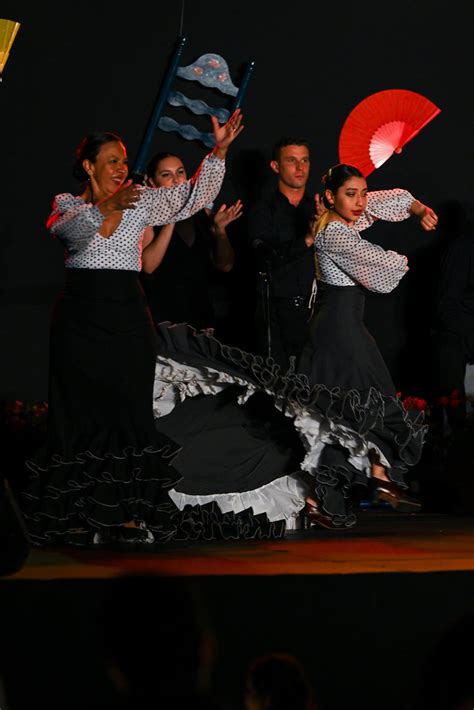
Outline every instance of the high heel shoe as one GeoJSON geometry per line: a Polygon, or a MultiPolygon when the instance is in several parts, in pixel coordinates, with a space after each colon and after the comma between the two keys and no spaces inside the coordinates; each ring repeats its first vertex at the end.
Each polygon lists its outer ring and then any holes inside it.
{"type": "Polygon", "coordinates": [[[142,522],[139,526],[130,526],[122,525],[109,527],[95,533],[93,539],[93,545],[100,545],[121,543],[142,544],[151,544],[155,542],[154,536],[146,527],[142,522]]]}
{"type": "Polygon", "coordinates": [[[421,508],[421,503],[410,495],[396,483],[392,481],[377,478],[373,478],[372,481],[375,488],[375,493],[374,497],[375,501],[382,500],[387,502],[395,509],[400,512],[415,512],[421,508]]]}
{"type": "Polygon", "coordinates": [[[307,530],[313,527],[322,527],[326,529],[335,529],[339,530],[342,528],[335,526],[331,517],[323,512],[318,506],[307,501],[304,508],[301,512],[300,516],[301,516],[302,529],[307,530]]]}

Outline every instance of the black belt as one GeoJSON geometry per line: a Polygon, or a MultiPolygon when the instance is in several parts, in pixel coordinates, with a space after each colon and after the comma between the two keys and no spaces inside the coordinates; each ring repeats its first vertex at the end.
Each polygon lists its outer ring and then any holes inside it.
{"type": "Polygon", "coordinates": [[[285,301],[291,303],[296,307],[308,306],[309,302],[309,297],[305,296],[290,296],[286,297],[272,297],[272,300],[285,301]]]}

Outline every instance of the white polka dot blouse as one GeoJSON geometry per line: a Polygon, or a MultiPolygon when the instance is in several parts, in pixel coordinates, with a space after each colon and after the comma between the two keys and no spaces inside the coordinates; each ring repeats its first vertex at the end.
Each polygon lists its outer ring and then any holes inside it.
{"type": "Polygon", "coordinates": [[[314,245],[320,280],[331,285],[344,286],[354,286],[359,284],[372,291],[383,293],[387,293],[393,290],[408,270],[407,257],[394,251],[384,249],[361,238],[359,232],[369,227],[378,219],[395,222],[407,219],[410,215],[409,210],[414,200],[413,196],[405,190],[393,189],[368,193],[368,201],[366,210],[352,227],[341,221],[331,221],[316,237],[314,245]]]}
{"type": "Polygon", "coordinates": [[[65,265],[69,268],[141,270],[142,241],[145,228],[149,225],[161,225],[186,219],[213,201],[220,191],[225,173],[225,161],[209,154],[202,162],[195,175],[183,184],[169,188],[158,188],[142,187],[140,197],[134,208],[124,210],[119,225],[108,239],[103,237],[97,233],[105,217],[93,203],[86,203],[82,198],[66,193],[55,196],[52,212],[47,221],[47,228],[65,247],[65,265]]]}

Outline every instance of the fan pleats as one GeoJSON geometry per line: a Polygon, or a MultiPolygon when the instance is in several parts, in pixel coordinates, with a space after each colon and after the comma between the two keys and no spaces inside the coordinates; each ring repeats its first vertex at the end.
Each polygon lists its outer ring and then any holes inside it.
{"type": "Polygon", "coordinates": [[[339,140],[339,162],[355,165],[366,177],[385,162],[395,153],[399,153],[406,144],[429,122],[440,113],[441,109],[428,99],[420,94],[406,90],[391,89],[372,94],[357,105],[348,116],[342,128],[339,140]]]}

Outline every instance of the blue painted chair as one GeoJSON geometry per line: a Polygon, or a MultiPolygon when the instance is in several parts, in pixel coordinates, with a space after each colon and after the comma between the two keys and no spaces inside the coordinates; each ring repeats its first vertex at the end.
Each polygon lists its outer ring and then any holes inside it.
{"type": "Polygon", "coordinates": [[[213,148],[215,144],[213,132],[203,132],[191,124],[178,123],[175,119],[163,114],[167,104],[176,107],[184,107],[197,116],[205,114],[215,116],[221,124],[226,122],[235,110],[241,106],[254,66],[254,61],[247,64],[243,78],[239,88],[233,84],[227,63],[220,55],[211,53],[204,54],[191,64],[184,66],[180,65],[186,38],[181,36],[178,41],[167,72],[157,97],[132,169],[132,174],[138,178],[144,175],[150,147],[156,130],[176,132],[187,140],[200,140],[207,148],[213,148]],[[185,80],[198,82],[206,88],[216,89],[222,93],[234,98],[229,109],[212,106],[204,101],[191,98],[172,88],[177,77],[185,80]]]}

